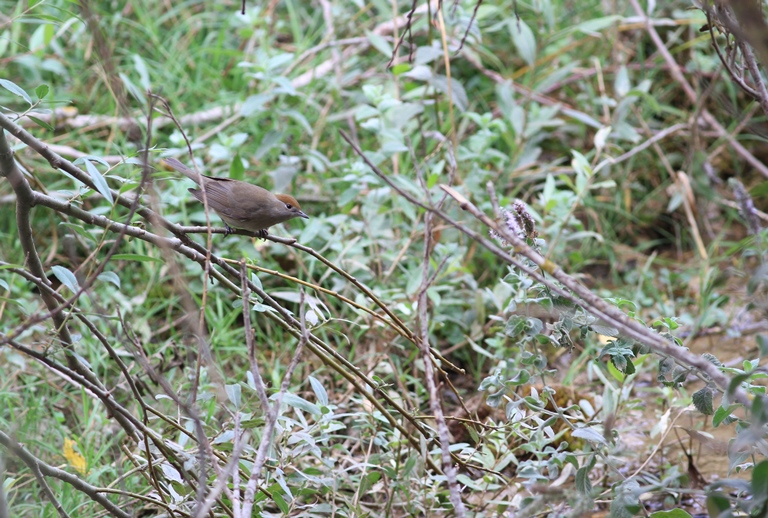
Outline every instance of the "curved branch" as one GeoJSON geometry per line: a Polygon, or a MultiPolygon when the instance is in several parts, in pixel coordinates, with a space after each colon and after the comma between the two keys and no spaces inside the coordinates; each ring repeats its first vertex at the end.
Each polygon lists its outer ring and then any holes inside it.
{"type": "MultiPolygon", "coordinates": [[[[35,473],[35,476],[48,476],[56,478],[74,487],[75,489],[84,493],[100,505],[113,516],[120,518],[131,518],[131,514],[124,511],[102,494],[100,488],[93,486],[76,476],[72,474],[48,464],[34,456],[23,447],[0,430],[0,443],[11,452],[15,455],[35,473]]],[[[63,510],[60,505],[57,508],[60,514],[63,510]]],[[[43,488],[47,487],[50,492],[48,485],[44,483],[43,488]]],[[[56,506],[55,498],[51,503],[56,506]]],[[[65,512],[62,516],[66,516],[65,512]]]]}
{"type": "MultiPolygon", "coordinates": [[[[16,195],[16,218],[20,242],[24,255],[24,262],[35,277],[42,279],[47,279],[43,265],[37,252],[33,237],[30,219],[30,213],[35,204],[35,195],[26,179],[16,165],[11,148],[4,132],[0,130],[0,175],[7,178],[16,195]]],[[[57,311],[58,305],[55,299],[47,293],[42,293],[42,299],[49,312],[54,313],[53,320],[59,338],[64,348],[71,350],[73,342],[64,316],[57,311]]],[[[70,368],[86,375],[85,370],[73,355],[67,355],[67,360],[70,368]]]]}

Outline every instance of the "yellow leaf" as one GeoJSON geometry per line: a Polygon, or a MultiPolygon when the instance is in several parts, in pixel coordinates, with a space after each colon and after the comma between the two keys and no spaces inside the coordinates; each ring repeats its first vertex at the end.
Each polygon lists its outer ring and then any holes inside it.
{"type": "Polygon", "coordinates": [[[81,454],[74,449],[76,443],[69,438],[65,438],[63,455],[72,467],[82,475],[86,475],[86,460],[81,454]]]}

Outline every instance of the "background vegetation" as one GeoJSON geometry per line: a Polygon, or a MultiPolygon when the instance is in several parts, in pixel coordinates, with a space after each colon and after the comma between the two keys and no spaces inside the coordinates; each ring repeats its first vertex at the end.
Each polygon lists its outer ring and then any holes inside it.
{"type": "Polygon", "coordinates": [[[0,1],[0,172],[8,179],[0,182],[0,516],[251,516],[433,516],[611,516],[763,513],[768,502],[768,464],[764,463],[766,316],[765,216],[768,96],[764,83],[768,49],[762,3],[738,2],[724,10],[706,2],[490,1],[425,2],[340,0],[247,2],[216,2],[0,1]],[[296,197],[310,217],[273,228],[269,240],[222,234],[219,220],[186,192],[191,183],[161,164],[166,155],[197,162],[207,174],[243,179],[296,197]]]}

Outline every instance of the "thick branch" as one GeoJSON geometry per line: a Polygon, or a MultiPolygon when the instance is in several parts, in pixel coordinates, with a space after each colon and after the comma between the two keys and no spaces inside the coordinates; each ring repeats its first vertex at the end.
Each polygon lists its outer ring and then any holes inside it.
{"type": "MultiPolygon", "coordinates": [[[[11,148],[6,137],[5,132],[0,130],[0,175],[7,178],[16,195],[16,216],[20,242],[25,256],[24,261],[32,274],[41,279],[47,279],[44,267],[35,247],[30,219],[30,214],[36,200],[35,195],[26,179],[16,165],[11,148]]],[[[42,291],[41,296],[46,307],[51,314],[58,337],[63,347],[69,351],[72,350],[73,341],[66,323],[67,319],[58,308],[55,298],[42,291]]],[[[82,374],[95,384],[100,384],[97,378],[71,354],[67,354],[67,362],[71,369],[82,374]]]]}

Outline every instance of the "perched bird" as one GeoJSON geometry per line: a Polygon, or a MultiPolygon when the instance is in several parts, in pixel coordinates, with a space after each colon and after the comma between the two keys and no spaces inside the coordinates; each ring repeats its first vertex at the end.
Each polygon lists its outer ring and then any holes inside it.
{"type": "MultiPolygon", "coordinates": [[[[205,189],[208,206],[214,210],[224,222],[229,233],[234,228],[247,230],[258,233],[262,237],[266,237],[268,228],[279,223],[298,217],[309,219],[293,196],[282,194],[274,194],[263,188],[243,181],[200,175],[174,158],[165,158],[164,161],[171,167],[189,178],[199,185],[202,180],[205,189]]],[[[203,195],[201,189],[188,189],[198,201],[203,202],[203,195]]]]}

